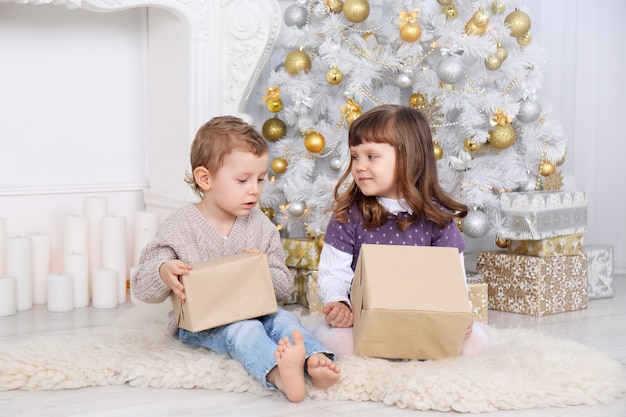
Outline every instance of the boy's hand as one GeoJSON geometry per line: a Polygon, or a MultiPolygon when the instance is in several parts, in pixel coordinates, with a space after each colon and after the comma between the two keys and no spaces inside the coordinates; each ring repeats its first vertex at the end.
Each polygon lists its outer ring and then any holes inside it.
{"type": "Polygon", "coordinates": [[[193,267],[179,260],[175,259],[161,264],[159,271],[160,276],[163,281],[182,302],[185,302],[185,297],[183,285],[179,280],[179,276],[183,275],[187,275],[192,268],[193,267]]]}
{"type": "Polygon", "coordinates": [[[350,308],[345,304],[341,302],[330,302],[324,307],[323,312],[325,315],[325,320],[331,327],[344,328],[352,327],[354,323],[354,316],[350,308]]]}
{"type": "Polygon", "coordinates": [[[248,249],[243,249],[244,254],[245,253],[249,253],[264,254],[264,252],[258,249],[254,248],[246,248],[248,249]]]}

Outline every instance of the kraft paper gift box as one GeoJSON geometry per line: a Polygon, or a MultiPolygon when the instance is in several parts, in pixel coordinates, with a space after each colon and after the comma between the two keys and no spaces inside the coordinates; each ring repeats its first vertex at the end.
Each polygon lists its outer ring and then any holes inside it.
{"type": "Polygon", "coordinates": [[[504,229],[498,234],[501,238],[511,240],[535,240],[564,235],[585,233],[587,223],[587,197],[585,192],[579,191],[566,192],[562,191],[554,192],[538,191],[536,192],[513,192],[501,194],[501,212],[504,222],[504,229]]]}
{"type": "Polygon", "coordinates": [[[193,268],[188,274],[180,277],[184,288],[186,300],[183,304],[178,297],[172,296],[175,317],[177,318],[179,327],[195,332],[212,328],[242,320],[263,316],[277,311],[277,304],[266,254],[242,253],[192,264],[193,268]]]}
{"type": "Polygon", "coordinates": [[[576,255],[583,252],[583,234],[574,234],[572,235],[565,235],[536,240],[511,240],[508,246],[508,250],[510,253],[533,256],[546,257],[561,255],[576,255]]]}
{"type": "Polygon", "coordinates": [[[586,308],[588,303],[587,288],[587,258],[585,254],[566,256],[559,256],[544,258],[534,256],[511,254],[505,251],[478,252],[476,264],[477,272],[484,278],[488,285],[488,304],[490,309],[530,315],[539,316],[582,309],[586,308]]]}
{"type": "Polygon", "coordinates": [[[355,355],[393,359],[435,359],[458,356],[471,317],[465,280],[457,248],[384,245],[362,245],[352,285],[351,298],[354,315],[354,341],[355,355]]]}
{"type": "Polygon", "coordinates": [[[287,257],[285,263],[289,267],[308,269],[317,269],[321,252],[321,248],[317,239],[301,238],[283,238],[283,249],[287,252],[287,257]]]}
{"type": "Polygon", "coordinates": [[[470,302],[472,315],[475,321],[484,323],[488,323],[488,285],[480,275],[471,275],[467,274],[466,280],[468,289],[468,295],[470,302]]]}
{"type": "Polygon", "coordinates": [[[613,254],[613,245],[585,245],[584,251],[587,256],[588,266],[588,295],[589,299],[607,298],[613,296],[613,269],[614,265],[613,254]]]}

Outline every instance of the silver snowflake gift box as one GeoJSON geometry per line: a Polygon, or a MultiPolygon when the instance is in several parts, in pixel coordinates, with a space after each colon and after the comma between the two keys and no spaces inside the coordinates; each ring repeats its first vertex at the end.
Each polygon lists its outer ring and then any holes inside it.
{"type": "Polygon", "coordinates": [[[587,226],[587,196],[585,191],[538,191],[534,192],[513,192],[501,194],[501,213],[504,220],[504,227],[500,234],[502,239],[519,240],[524,239],[537,240],[551,237],[584,233],[587,226]]]}
{"type": "Polygon", "coordinates": [[[588,298],[593,299],[613,297],[613,272],[614,262],[612,245],[599,245],[585,245],[584,250],[588,260],[588,298]]]}

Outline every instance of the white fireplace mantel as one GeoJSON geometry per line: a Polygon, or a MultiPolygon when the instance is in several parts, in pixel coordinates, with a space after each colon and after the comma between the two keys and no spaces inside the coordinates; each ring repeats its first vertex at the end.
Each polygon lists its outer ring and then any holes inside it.
{"type": "Polygon", "coordinates": [[[277,0],[15,0],[14,2],[25,6],[52,5],[95,12],[114,12],[134,8],[148,8],[148,70],[147,151],[149,188],[143,192],[147,210],[169,211],[192,199],[192,194],[181,178],[188,165],[188,149],[197,129],[211,117],[226,114],[237,115],[251,122],[252,118],[245,111],[250,94],[278,38],[282,13],[277,0]]]}

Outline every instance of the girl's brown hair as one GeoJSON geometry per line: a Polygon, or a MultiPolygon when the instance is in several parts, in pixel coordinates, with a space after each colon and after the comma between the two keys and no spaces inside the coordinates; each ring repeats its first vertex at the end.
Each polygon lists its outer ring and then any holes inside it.
{"type": "Polygon", "coordinates": [[[196,194],[202,197],[203,192],[194,179],[193,172],[198,167],[204,167],[213,175],[222,167],[226,156],[236,149],[252,153],[256,156],[261,156],[269,152],[267,143],[254,127],[240,118],[233,116],[219,116],[213,118],[199,128],[191,146],[190,158],[191,172],[186,173],[185,182],[189,184],[196,194]]]}
{"type": "MultiPolygon", "coordinates": [[[[437,166],[430,127],[426,118],[419,110],[404,106],[391,104],[385,104],[373,108],[363,114],[351,124],[348,134],[349,147],[357,146],[364,143],[386,143],[394,147],[396,156],[396,171],[400,196],[405,199],[413,213],[409,218],[398,219],[398,226],[404,231],[422,215],[433,221],[442,227],[448,224],[456,217],[464,217],[467,213],[467,206],[454,200],[444,192],[439,183],[437,171],[437,166]]],[[[388,214],[385,209],[377,200],[376,196],[365,196],[353,181],[345,191],[341,193],[342,185],[351,174],[352,161],[339,180],[335,189],[335,204],[332,211],[340,222],[348,222],[347,212],[354,203],[363,215],[363,226],[368,229],[376,228],[386,223],[388,214]]]]}

